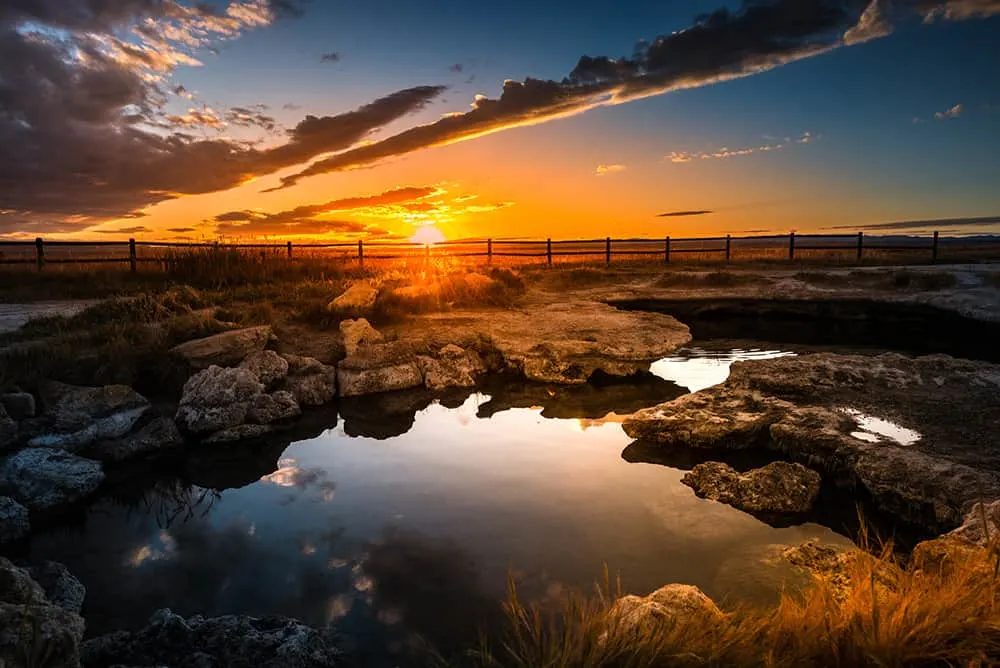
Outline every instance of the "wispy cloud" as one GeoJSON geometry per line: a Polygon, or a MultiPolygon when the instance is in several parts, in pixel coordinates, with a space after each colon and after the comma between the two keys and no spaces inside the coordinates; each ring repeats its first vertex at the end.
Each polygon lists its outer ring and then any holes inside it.
{"type": "Polygon", "coordinates": [[[320,62],[327,63],[336,63],[341,61],[341,56],[339,52],[330,52],[321,54],[320,58],[320,62]]]}
{"type": "Polygon", "coordinates": [[[723,159],[746,156],[758,153],[766,153],[781,150],[791,145],[798,144],[809,144],[816,140],[816,136],[809,132],[805,132],[797,138],[786,138],[781,142],[750,147],[736,148],[723,147],[707,152],[672,151],[665,156],[666,161],[679,164],[688,163],[696,160],[723,159]]]}
{"type": "Polygon", "coordinates": [[[464,66],[460,63],[455,63],[449,67],[449,71],[453,73],[462,73],[464,70],[464,66]]]}
{"type": "Polygon", "coordinates": [[[711,210],[683,210],[679,211],[674,211],[657,214],[657,217],[684,217],[708,215],[715,212],[711,210]]]}
{"type": "Polygon", "coordinates": [[[964,110],[963,104],[959,103],[944,111],[936,112],[933,117],[937,120],[945,120],[957,118],[961,116],[964,110]]]}
{"type": "Polygon", "coordinates": [[[600,176],[622,172],[626,170],[627,166],[623,164],[599,164],[595,170],[595,175],[600,176]]]}
{"type": "Polygon", "coordinates": [[[823,229],[840,230],[881,230],[885,231],[894,230],[919,229],[935,229],[959,227],[974,227],[1000,224],[1000,216],[986,216],[984,217],[974,217],[943,219],[917,220],[900,221],[862,225],[845,225],[831,226],[823,229]]]}
{"type": "Polygon", "coordinates": [[[129,227],[111,230],[98,230],[98,233],[112,235],[136,234],[153,232],[150,228],[143,226],[135,226],[129,227]]]}

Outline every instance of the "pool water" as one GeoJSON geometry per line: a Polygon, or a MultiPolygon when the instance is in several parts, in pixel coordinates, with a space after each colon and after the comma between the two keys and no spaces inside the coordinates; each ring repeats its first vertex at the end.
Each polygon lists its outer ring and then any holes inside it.
{"type": "MultiPolygon", "coordinates": [[[[568,588],[586,588],[602,578],[605,564],[629,592],[646,593],[669,582],[694,583],[716,599],[753,600],[756,559],[775,547],[816,537],[836,543],[848,540],[815,523],[776,529],[734,508],[698,498],[680,482],[684,470],[651,463],[630,463],[621,456],[631,441],[621,428],[622,416],[644,405],[653,405],[725,377],[726,355],[681,351],[676,357],[654,364],[653,370],[664,377],[642,389],[519,387],[512,391],[480,392],[419,408],[398,430],[352,428],[352,421],[326,416],[329,427],[265,458],[259,479],[239,487],[206,483],[206,478],[164,473],[136,494],[103,496],[80,517],[33,535],[27,558],[62,560],[89,588],[85,609],[89,635],[142,625],[157,608],[168,607],[181,614],[282,614],[314,624],[337,623],[369,665],[391,664],[421,636],[445,653],[475,643],[479,627],[495,620],[510,577],[528,598],[556,597],[568,588]]],[[[783,352],[740,350],[728,352],[728,359],[783,352]]],[[[381,411],[367,417],[378,424],[381,411]]]]}

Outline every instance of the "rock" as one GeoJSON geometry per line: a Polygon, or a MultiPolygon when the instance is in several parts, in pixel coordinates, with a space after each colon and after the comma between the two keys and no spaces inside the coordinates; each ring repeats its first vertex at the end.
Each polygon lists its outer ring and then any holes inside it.
{"type": "Polygon", "coordinates": [[[416,356],[411,346],[402,342],[363,345],[337,365],[337,381],[341,396],[347,397],[419,387],[424,384],[424,379],[417,362],[416,356]]]}
{"type": "Polygon", "coordinates": [[[196,434],[216,432],[243,424],[256,397],[264,392],[264,387],[252,372],[243,368],[225,368],[210,366],[191,377],[185,384],[175,420],[181,429],[196,434]]]}
{"type": "Polygon", "coordinates": [[[100,440],[118,438],[126,434],[150,407],[149,401],[130,387],[123,385],[112,385],[101,387],[80,387],[51,381],[41,384],[40,393],[44,407],[45,422],[47,426],[43,433],[29,439],[28,447],[60,448],[74,452],[78,451],[100,440]]]}
{"type": "Polygon", "coordinates": [[[272,350],[264,350],[251,353],[240,363],[240,367],[247,369],[256,375],[261,383],[266,387],[272,387],[278,382],[287,376],[289,371],[289,365],[288,361],[272,350]]]}
{"type": "Polygon", "coordinates": [[[19,429],[18,423],[12,418],[11,418],[2,404],[0,404],[0,451],[1,451],[13,445],[18,441],[19,429]]]}
{"type": "Polygon", "coordinates": [[[370,285],[356,281],[348,289],[329,303],[327,307],[329,311],[342,314],[357,315],[365,315],[373,309],[378,295],[378,290],[370,285]]]}
{"type": "Polygon", "coordinates": [[[980,502],[973,505],[965,517],[962,525],[948,533],[946,536],[982,547],[986,547],[1000,538],[1000,500],[985,504],[980,502]]]}
{"type": "Polygon", "coordinates": [[[117,462],[179,448],[184,444],[184,440],[174,421],[169,418],[161,417],[153,420],[136,432],[123,438],[116,440],[103,441],[88,449],[86,454],[92,458],[107,462],[117,462]]]}
{"type": "Polygon", "coordinates": [[[27,392],[12,392],[0,395],[0,403],[11,418],[17,421],[34,417],[36,413],[36,403],[33,395],[27,392]]]}
{"type": "Polygon", "coordinates": [[[726,464],[717,462],[707,462],[696,466],[681,479],[682,483],[692,488],[698,496],[721,502],[751,513],[771,514],[804,513],[810,511],[819,492],[821,479],[818,473],[798,463],[775,462],[742,474],[726,464]]]}
{"type": "Polygon", "coordinates": [[[725,616],[712,600],[697,587],[683,584],[669,584],[644,597],[633,595],[625,595],[614,602],[610,615],[612,619],[619,619],[628,627],[636,629],[694,625],[716,624],[722,621],[725,616]]]}
{"type": "Polygon", "coordinates": [[[337,384],[335,368],[324,364],[313,358],[293,355],[283,355],[284,359],[289,362],[289,374],[283,384],[283,389],[291,393],[298,404],[308,406],[320,406],[332,401],[336,394],[337,384]]]}
{"type": "Polygon", "coordinates": [[[172,355],[186,362],[189,367],[196,371],[206,369],[213,365],[225,367],[237,365],[252,353],[263,351],[265,347],[273,337],[273,332],[270,326],[259,326],[229,331],[203,338],[185,342],[176,346],[169,351],[172,355]]]}
{"type": "Polygon", "coordinates": [[[980,502],[973,505],[966,515],[962,525],[948,533],[931,540],[920,542],[913,548],[912,559],[924,570],[947,571],[957,566],[966,569],[975,564],[988,569],[993,569],[994,557],[986,551],[995,547],[1000,539],[1000,500],[985,504],[980,502]]]}
{"type": "Polygon", "coordinates": [[[0,495],[0,545],[18,540],[29,534],[30,529],[29,512],[25,507],[10,497],[0,495]]]}
{"type": "Polygon", "coordinates": [[[453,344],[448,344],[438,351],[437,357],[418,356],[417,361],[424,378],[424,384],[428,389],[437,390],[455,387],[475,387],[478,377],[486,371],[486,366],[477,353],[469,352],[453,344]]]}
{"type": "Polygon", "coordinates": [[[6,558],[0,556],[0,602],[25,605],[26,604],[46,604],[45,590],[33,579],[28,571],[16,566],[6,558]]]}
{"type": "Polygon", "coordinates": [[[33,580],[27,570],[15,566],[5,558],[0,557],[0,666],[20,667],[41,666],[48,668],[79,668],[79,650],[84,630],[84,621],[76,612],[54,604],[47,599],[44,588],[33,580]]]}
{"type": "Polygon", "coordinates": [[[213,444],[226,443],[257,439],[271,432],[274,428],[268,425],[252,424],[243,424],[232,427],[217,432],[204,439],[204,442],[213,444]]]}
{"type": "Polygon", "coordinates": [[[384,339],[383,335],[372,327],[367,320],[363,318],[353,320],[345,320],[340,322],[339,328],[343,338],[345,351],[347,355],[353,355],[360,345],[368,345],[372,344],[383,343],[384,339]]]}
{"type": "Polygon", "coordinates": [[[901,571],[893,562],[854,547],[827,544],[816,540],[809,540],[797,545],[784,549],[781,554],[781,559],[827,585],[836,600],[844,600],[860,584],[854,581],[859,576],[864,579],[864,585],[870,586],[874,583],[876,592],[880,594],[897,589],[900,581],[901,571]]]}
{"type": "Polygon", "coordinates": [[[82,663],[85,668],[102,668],[115,665],[147,666],[151,665],[209,667],[230,666],[237,668],[334,668],[342,663],[333,631],[313,629],[293,619],[275,616],[259,618],[233,615],[211,618],[196,616],[185,619],[166,609],[155,612],[146,627],[134,632],[120,631],[88,640],[82,649],[82,663]]]}
{"type": "Polygon", "coordinates": [[[100,462],[82,458],[62,450],[46,448],[27,448],[9,457],[0,470],[0,490],[32,510],[41,510],[77,501],[91,494],[98,488],[105,478],[100,462]]]}
{"type": "Polygon", "coordinates": [[[33,580],[40,585],[44,591],[46,599],[52,604],[76,614],[81,612],[86,593],[86,588],[63,564],[52,561],[44,561],[39,564],[29,567],[27,570],[33,580]]]}
{"type": "Polygon", "coordinates": [[[259,424],[265,424],[301,415],[301,410],[292,392],[281,390],[268,394],[261,394],[256,397],[248,413],[248,421],[259,424]]]}

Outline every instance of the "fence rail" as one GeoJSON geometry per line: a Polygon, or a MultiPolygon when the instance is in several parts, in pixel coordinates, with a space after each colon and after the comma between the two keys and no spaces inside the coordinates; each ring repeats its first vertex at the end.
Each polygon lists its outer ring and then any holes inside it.
{"type": "MultiPolygon", "coordinates": [[[[921,255],[932,263],[940,261],[941,237],[936,230],[931,236],[911,237],[913,243],[901,244],[898,237],[867,236],[862,232],[847,234],[802,234],[743,236],[632,238],[516,240],[501,239],[453,240],[432,245],[404,242],[259,243],[127,241],[73,241],[36,239],[32,241],[0,240],[0,265],[33,265],[38,272],[51,264],[123,264],[136,273],[140,264],[172,262],[182,250],[256,249],[292,260],[305,258],[309,252],[338,251],[337,259],[356,262],[362,267],[367,260],[393,260],[431,258],[483,258],[491,265],[495,258],[543,259],[549,267],[560,257],[584,258],[591,257],[610,265],[615,257],[641,258],[669,264],[675,258],[698,254],[727,262],[737,259],[801,259],[801,254],[820,251],[842,255],[848,260],[863,261],[867,252],[907,252],[921,255]],[[99,250],[93,254],[77,253],[84,248],[99,250]],[[174,255],[155,255],[157,249],[168,251],[174,255]],[[123,253],[116,257],[108,249],[120,249],[123,253]],[[7,257],[6,249],[14,249],[15,257],[7,257]]],[[[1000,244],[995,255],[1000,257],[1000,244]]]]}

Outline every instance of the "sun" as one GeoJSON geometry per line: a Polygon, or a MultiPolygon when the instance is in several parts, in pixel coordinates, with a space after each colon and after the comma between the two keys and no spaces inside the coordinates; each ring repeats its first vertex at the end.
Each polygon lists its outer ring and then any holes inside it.
{"type": "Polygon", "coordinates": [[[410,237],[409,241],[415,243],[431,245],[444,241],[446,238],[438,228],[432,224],[418,227],[414,234],[410,237]]]}

